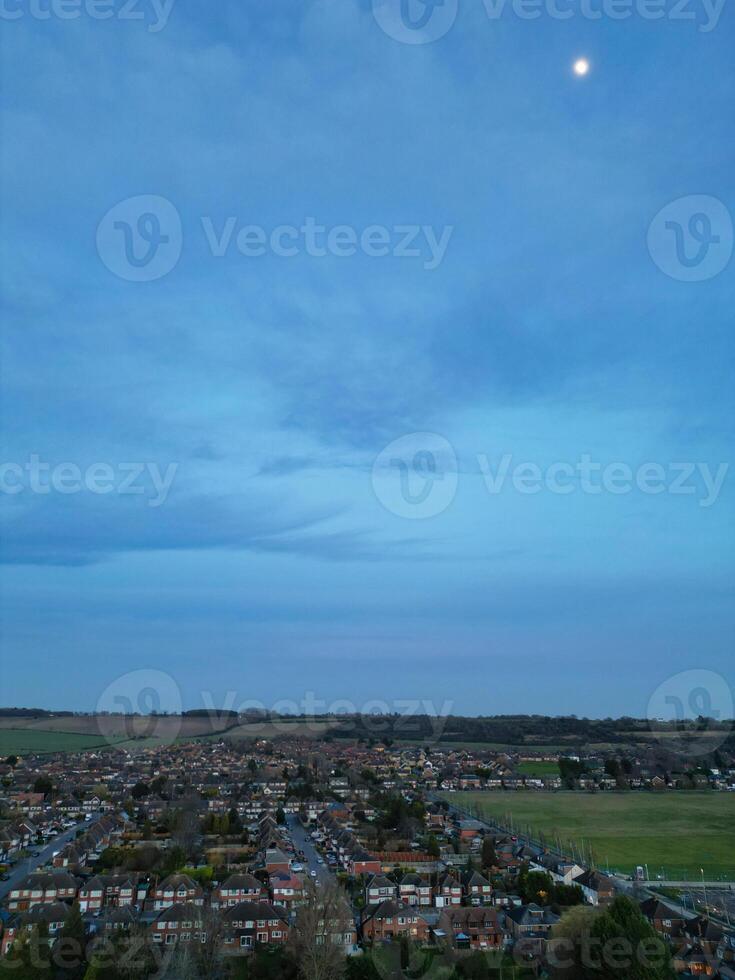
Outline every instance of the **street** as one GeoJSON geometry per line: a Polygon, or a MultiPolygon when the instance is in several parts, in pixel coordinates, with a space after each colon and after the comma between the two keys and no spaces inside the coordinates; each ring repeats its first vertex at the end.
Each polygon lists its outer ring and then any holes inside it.
{"type": "Polygon", "coordinates": [[[305,858],[304,865],[308,872],[316,870],[316,879],[323,885],[335,882],[335,876],[326,863],[320,865],[317,860],[319,856],[312,842],[307,839],[307,832],[296,816],[290,815],[287,818],[287,825],[296,849],[304,852],[305,858]]]}
{"type": "MultiPolygon", "coordinates": [[[[88,827],[99,819],[99,814],[95,813],[90,820],[84,820],[60,834],[44,845],[38,855],[32,855],[17,862],[12,871],[9,880],[0,882],[0,900],[4,899],[9,893],[14,888],[32,872],[50,860],[55,852],[60,850],[75,837],[78,830],[88,827]]],[[[34,849],[36,845],[31,845],[34,849]]]]}

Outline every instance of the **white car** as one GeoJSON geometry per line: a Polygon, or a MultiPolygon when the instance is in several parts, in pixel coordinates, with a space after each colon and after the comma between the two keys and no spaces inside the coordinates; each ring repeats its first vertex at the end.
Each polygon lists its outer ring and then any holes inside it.
{"type": "Polygon", "coordinates": [[[299,863],[293,863],[291,867],[292,871],[297,872],[302,872],[304,869],[303,865],[299,863]]]}
{"type": "Polygon", "coordinates": [[[316,870],[311,870],[310,873],[311,876],[315,878],[317,877],[317,873],[316,870]]]}

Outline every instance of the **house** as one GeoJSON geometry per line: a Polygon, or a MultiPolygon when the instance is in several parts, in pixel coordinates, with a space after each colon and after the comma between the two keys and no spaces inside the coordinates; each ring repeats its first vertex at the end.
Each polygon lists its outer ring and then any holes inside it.
{"type": "Polygon", "coordinates": [[[35,927],[42,927],[47,931],[50,942],[55,938],[62,928],[70,911],[71,906],[59,900],[51,903],[35,906],[29,910],[11,918],[7,925],[3,934],[0,949],[3,956],[8,952],[16,938],[25,930],[29,932],[35,927]]]}
{"type": "Polygon", "coordinates": [[[400,881],[398,887],[398,896],[400,901],[405,904],[422,907],[429,907],[432,903],[432,887],[430,881],[424,878],[419,874],[414,872],[408,872],[400,881]]]}
{"type": "Polygon", "coordinates": [[[561,859],[548,854],[541,854],[530,862],[531,870],[540,870],[549,874],[555,884],[561,884],[570,885],[578,883],[576,879],[583,873],[585,869],[573,861],[561,859]]]}
{"type": "Polygon", "coordinates": [[[373,874],[371,875],[379,874],[382,869],[382,862],[362,848],[358,848],[346,859],[345,864],[346,868],[350,874],[355,876],[373,874]]]}
{"type": "Polygon", "coordinates": [[[243,902],[227,908],[222,914],[223,924],[223,947],[226,952],[240,952],[253,949],[257,945],[279,945],[287,942],[290,931],[288,920],[285,912],[266,902],[243,902]]]}
{"type": "Polygon", "coordinates": [[[203,927],[203,913],[202,908],[190,902],[176,902],[162,908],[155,917],[150,928],[152,942],[157,945],[170,946],[180,943],[206,942],[206,933],[203,927]]]}
{"type": "Polygon", "coordinates": [[[674,969],[677,974],[684,974],[688,976],[713,976],[717,974],[718,958],[715,952],[702,943],[695,942],[693,943],[686,943],[674,952],[672,961],[674,969]]]}
{"type": "Polygon", "coordinates": [[[640,903],[641,911],[656,931],[668,937],[678,937],[683,935],[686,921],[682,915],[656,898],[652,897],[640,903]]]}
{"type": "Polygon", "coordinates": [[[523,949],[528,952],[536,952],[543,953],[545,942],[552,928],[559,920],[559,916],[547,909],[532,903],[526,906],[509,910],[506,914],[506,919],[513,937],[517,941],[523,941],[523,949]]]}
{"type": "Polygon", "coordinates": [[[467,902],[472,905],[481,905],[490,904],[492,893],[492,886],[488,879],[477,871],[471,871],[464,874],[462,882],[463,894],[467,902]]]}
{"type": "Polygon", "coordinates": [[[396,899],[398,896],[398,887],[395,882],[383,875],[374,875],[368,882],[365,888],[365,903],[367,906],[376,905],[388,899],[396,899]]]}
{"type": "Polygon", "coordinates": [[[287,908],[291,908],[303,899],[304,889],[303,879],[296,874],[279,872],[270,876],[269,885],[270,896],[274,905],[283,906],[287,908]]]}
{"type": "Polygon", "coordinates": [[[269,875],[278,872],[288,873],[290,869],[290,861],[280,848],[268,848],[265,853],[264,866],[269,875]]]}
{"type": "Polygon", "coordinates": [[[451,941],[456,949],[502,949],[506,942],[506,935],[501,923],[499,914],[494,908],[446,908],[441,914],[435,936],[444,935],[451,941]]]}
{"type": "Polygon", "coordinates": [[[414,909],[392,900],[386,900],[375,906],[368,907],[364,912],[361,924],[362,937],[366,940],[372,942],[378,942],[390,941],[394,938],[405,937],[415,941],[424,941],[428,934],[428,923],[414,909]]]}
{"type": "Polygon", "coordinates": [[[178,873],[170,875],[156,885],[153,891],[153,906],[156,911],[169,908],[175,904],[190,903],[201,905],[203,901],[203,890],[188,875],[178,873]]]}
{"type": "Polygon", "coordinates": [[[435,890],[435,901],[434,903],[437,908],[443,908],[449,906],[460,906],[462,903],[462,883],[450,873],[445,873],[439,876],[435,890]]]}
{"type": "Polygon", "coordinates": [[[127,931],[138,922],[138,916],[131,906],[113,907],[108,909],[103,912],[103,916],[98,921],[98,928],[107,933],[113,933],[119,931],[127,931]]]}
{"type": "Polygon", "coordinates": [[[80,886],[78,894],[78,900],[80,909],[83,913],[98,910],[104,907],[125,907],[137,904],[142,904],[147,890],[147,883],[138,883],[137,877],[125,874],[118,875],[95,875],[83,882],[80,886]],[[142,894],[139,893],[139,884],[142,884],[142,894]]]}
{"type": "Polygon", "coordinates": [[[267,898],[267,888],[260,880],[248,873],[237,873],[229,876],[222,884],[217,886],[213,891],[212,902],[213,907],[221,907],[233,906],[245,901],[256,902],[267,898]]]}
{"type": "Polygon", "coordinates": [[[611,879],[597,871],[592,870],[584,872],[574,879],[574,884],[582,889],[586,901],[591,905],[596,906],[609,904],[615,898],[615,893],[611,879]]]}
{"type": "Polygon", "coordinates": [[[460,790],[480,790],[482,787],[482,779],[475,774],[465,774],[459,776],[458,784],[460,790]]]}
{"type": "Polygon", "coordinates": [[[76,878],[66,871],[33,872],[17,886],[10,891],[8,905],[10,911],[26,911],[37,905],[57,903],[59,901],[71,901],[76,896],[79,884],[76,878]]]}
{"type": "MultiPolygon", "coordinates": [[[[342,948],[345,953],[352,953],[358,951],[357,942],[357,934],[353,914],[350,906],[346,899],[340,899],[339,905],[333,907],[326,922],[320,919],[320,933],[316,940],[319,945],[323,944],[327,936],[329,942],[342,948]]],[[[307,911],[302,909],[296,916],[297,925],[301,914],[309,915],[307,911]]]]}
{"type": "Polygon", "coordinates": [[[484,832],[483,824],[475,820],[460,820],[458,824],[458,834],[460,841],[469,842],[482,836],[484,832]]]}

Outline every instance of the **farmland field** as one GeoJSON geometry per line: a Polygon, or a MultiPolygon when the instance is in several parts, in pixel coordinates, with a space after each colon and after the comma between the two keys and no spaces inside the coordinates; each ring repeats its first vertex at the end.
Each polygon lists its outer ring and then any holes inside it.
{"type": "Polygon", "coordinates": [[[335,727],[336,722],[313,720],[315,721],[306,721],[294,719],[282,719],[275,721],[267,721],[242,724],[229,729],[217,737],[222,737],[240,739],[256,738],[261,739],[270,739],[281,736],[308,738],[322,738],[330,729],[335,727]]]}
{"type": "Polygon", "coordinates": [[[337,724],[332,720],[306,722],[296,719],[235,724],[230,718],[217,719],[206,716],[174,716],[77,715],[79,716],[0,717],[0,759],[11,754],[20,755],[36,753],[75,752],[100,749],[115,746],[135,750],[166,743],[194,740],[216,740],[223,737],[238,739],[271,739],[281,736],[306,738],[321,737],[337,724]]]}
{"type": "Polygon", "coordinates": [[[723,875],[735,881],[735,794],[708,792],[603,792],[594,794],[579,792],[471,792],[442,794],[448,801],[508,827],[512,816],[513,827],[526,833],[529,828],[535,838],[542,832],[548,841],[561,840],[563,848],[571,853],[572,841],[576,853],[589,854],[590,848],[598,866],[630,874],[637,865],[648,865],[652,879],[661,874],[670,880],[698,877],[702,867],[707,877],[717,878],[723,875]]]}
{"type": "Polygon", "coordinates": [[[110,746],[110,742],[99,734],[95,735],[30,729],[16,729],[0,728],[0,757],[5,757],[12,754],[17,755],[36,753],[75,752],[110,746]]]}

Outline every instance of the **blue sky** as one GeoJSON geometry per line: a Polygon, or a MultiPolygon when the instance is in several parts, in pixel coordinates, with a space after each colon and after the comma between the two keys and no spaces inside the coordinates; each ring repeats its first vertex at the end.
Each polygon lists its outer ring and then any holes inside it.
{"type": "MultiPolygon", "coordinates": [[[[713,23],[704,5],[688,4],[695,19],[662,18],[590,19],[574,4],[573,17],[522,19],[510,7],[493,19],[481,2],[460,2],[451,29],[431,43],[405,44],[386,33],[366,0],[176,1],[162,27],[153,7],[140,0],[141,19],[95,19],[83,3],[77,18],[43,18],[7,1],[23,14],[3,25],[2,239],[4,244],[3,463],[111,467],[117,482],[111,493],[40,491],[9,471],[0,497],[4,703],[92,709],[110,683],[128,671],[157,670],[172,675],[187,708],[225,699],[336,698],[451,700],[456,713],[644,714],[653,690],[681,671],[706,668],[733,682],[733,494],[729,472],[711,501],[696,469],[688,493],[672,492],[676,464],[717,467],[732,460],[733,261],[696,282],[676,273],[647,231],[661,209],[674,202],[674,223],[687,228],[689,198],[706,194],[734,215],[732,9],[713,23]],[[236,227],[300,228],[308,217],[327,228],[385,228],[391,254],[299,254],[213,255],[202,219],[219,234],[230,217],[236,227]],[[481,461],[574,466],[585,454],[598,463],[664,467],[663,492],[584,492],[576,475],[570,492],[523,492],[510,482],[489,493],[481,461]],[[143,195],[170,201],[182,231],[161,226],[180,255],[165,274],[145,282],[121,276],[112,254],[124,232],[105,217],[115,205],[143,195]],[[448,230],[448,245],[434,269],[421,231],[418,256],[394,254],[400,226],[448,230]],[[124,464],[176,470],[163,502],[147,469],[138,495],[120,491],[124,464]],[[397,439],[417,497],[439,493],[434,515],[414,514],[401,504],[397,439]],[[570,67],[582,55],[592,63],[588,76],[576,78],[570,67]]],[[[732,248],[732,232],[713,211],[719,250],[732,248]]]]}

